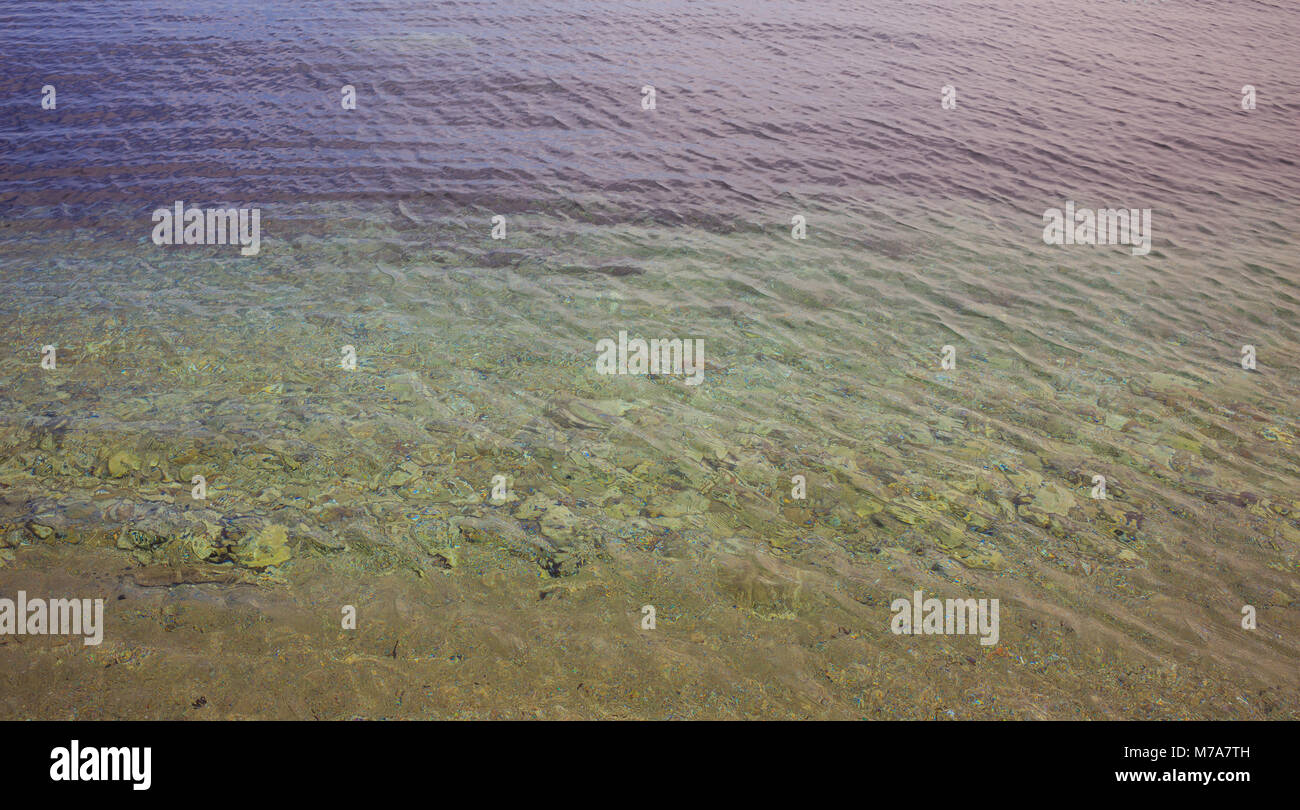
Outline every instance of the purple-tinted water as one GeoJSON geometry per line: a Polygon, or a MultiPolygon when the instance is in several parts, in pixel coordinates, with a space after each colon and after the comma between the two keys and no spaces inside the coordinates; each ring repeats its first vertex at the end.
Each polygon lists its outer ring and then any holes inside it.
{"type": "Polygon", "coordinates": [[[188,199],[257,201],[409,194],[498,207],[597,195],[635,213],[678,215],[761,208],[788,197],[826,206],[859,206],[890,193],[938,201],[963,198],[1041,208],[1068,195],[1207,210],[1245,200],[1292,207],[1300,198],[1296,153],[1299,25],[1293,7],[1267,2],[857,2],[254,2],[5,3],[0,17],[0,201],[22,204],[188,199]],[[1258,108],[1248,115],[1239,104],[1246,83],[1258,87],[1258,108]],[[57,87],[57,110],[40,110],[41,86],[57,87]],[[340,87],[357,87],[357,110],[341,109],[340,87]],[[641,87],[656,87],[657,110],[641,110],[641,87]],[[958,109],[941,109],[940,89],[956,87],[958,109]]]}

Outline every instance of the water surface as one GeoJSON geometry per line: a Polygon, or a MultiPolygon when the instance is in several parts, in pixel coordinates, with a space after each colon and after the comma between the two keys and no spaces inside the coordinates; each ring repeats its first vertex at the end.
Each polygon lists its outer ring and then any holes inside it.
{"type": "Polygon", "coordinates": [[[116,614],[104,646],[84,660],[5,649],[5,668],[31,681],[4,698],[7,716],[63,716],[74,694],[42,688],[51,676],[126,656],[95,692],[101,716],[185,713],[195,666],[206,672],[209,705],[225,716],[376,716],[1295,717],[1297,522],[1297,133],[1296,10],[1272,3],[1002,2],[946,3],[255,3],[9,4],[0,14],[0,421],[0,523],[6,530],[3,587],[82,587],[172,612],[116,614]],[[913,592],[1001,599],[1001,641],[890,634],[888,604],[913,592]],[[263,250],[152,245],[150,213],[175,202],[261,209],[263,250]],[[1082,207],[1151,208],[1154,249],[1044,245],[1042,213],[1070,199],[1082,207]],[[595,374],[596,342],[619,334],[704,340],[705,381],[595,374]],[[377,624],[341,636],[333,621],[342,603],[367,605],[377,624]],[[258,669],[276,656],[302,678],[297,687],[258,669]],[[493,475],[508,477],[511,500],[489,498],[493,475]],[[42,346],[57,345],[58,370],[39,368],[42,346]],[[207,502],[189,497],[193,474],[209,480],[207,502]],[[357,371],[338,368],[343,345],[357,348],[357,371]],[[657,629],[639,629],[643,604],[657,606],[657,629]],[[1242,606],[1257,608],[1259,629],[1241,629],[1242,606]],[[793,475],[806,476],[808,499],[790,498],[793,475]],[[343,84],[357,88],[357,110],[340,107],[343,84]],[[492,216],[507,217],[507,238],[490,239],[492,216]],[[791,239],[792,216],[807,218],[808,239],[791,239]],[[1257,109],[1240,108],[1244,84],[1257,87],[1257,109]],[[1245,344],[1257,347],[1258,368],[1240,368],[1245,344]],[[57,87],[57,109],[39,106],[45,84],[57,87]],[[957,88],[957,109],[940,106],[942,86],[957,88]],[[642,109],[642,86],[656,87],[656,110],[642,109]],[[942,346],[955,347],[957,367],[940,368],[942,346]],[[1108,499],[1092,498],[1094,475],[1106,477],[1108,499]]]}

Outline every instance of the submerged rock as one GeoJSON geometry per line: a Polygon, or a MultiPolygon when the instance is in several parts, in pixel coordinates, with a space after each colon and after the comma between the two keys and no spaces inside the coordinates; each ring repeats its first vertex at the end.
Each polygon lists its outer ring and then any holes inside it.
{"type": "Polygon", "coordinates": [[[243,541],[233,549],[232,555],[237,562],[249,568],[264,568],[282,564],[290,559],[291,553],[289,548],[287,531],[283,526],[269,525],[255,535],[246,535],[243,541]]]}
{"type": "Polygon", "coordinates": [[[106,463],[109,475],[116,478],[126,476],[131,472],[140,470],[142,462],[139,457],[127,450],[119,450],[110,455],[106,463]]]}
{"type": "Polygon", "coordinates": [[[765,618],[786,618],[795,616],[805,604],[802,571],[770,558],[755,556],[751,557],[725,557],[719,564],[716,576],[718,590],[732,600],[734,604],[765,618]]]}
{"type": "Polygon", "coordinates": [[[571,510],[560,504],[554,504],[549,506],[541,517],[539,523],[542,533],[558,546],[567,546],[572,544],[576,537],[579,527],[578,520],[571,510]]]}

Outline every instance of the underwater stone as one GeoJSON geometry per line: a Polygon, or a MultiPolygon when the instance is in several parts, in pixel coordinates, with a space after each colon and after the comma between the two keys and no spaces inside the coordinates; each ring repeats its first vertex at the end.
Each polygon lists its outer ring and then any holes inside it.
{"type": "Polygon", "coordinates": [[[579,526],[576,516],[566,507],[560,504],[552,504],[541,517],[539,523],[542,534],[560,546],[569,545],[574,539],[579,526]]]}
{"type": "Polygon", "coordinates": [[[287,531],[283,526],[270,525],[254,536],[247,536],[233,551],[234,560],[247,567],[254,568],[263,568],[282,564],[290,558],[291,554],[288,545],[287,531]]]}
{"type": "Polygon", "coordinates": [[[133,471],[140,469],[141,461],[136,455],[126,450],[119,450],[110,455],[107,462],[107,468],[111,477],[122,477],[133,471]]]}
{"type": "Polygon", "coordinates": [[[717,571],[716,583],[719,591],[727,596],[739,607],[752,611],[758,615],[767,618],[787,617],[795,615],[804,605],[802,574],[798,570],[771,559],[757,559],[731,558],[722,562],[717,571]]]}

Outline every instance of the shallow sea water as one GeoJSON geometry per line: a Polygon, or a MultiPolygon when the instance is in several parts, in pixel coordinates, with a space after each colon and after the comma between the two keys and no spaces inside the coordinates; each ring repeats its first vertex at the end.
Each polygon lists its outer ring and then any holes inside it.
{"type": "Polygon", "coordinates": [[[0,400],[0,586],[110,597],[106,643],[72,656],[59,638],[0,646],[16,687],[0,698],[4,716],[465,717],[1294,717],[1300,458],[1297,448],[1296,114],[1284,46],[1297,34],[1295,11],[1262,3],[1152,9],[1116,2],[1032,15],[1033,3],[805,4],[737,11],[722,4],[325,4],[310,17],[276,2],[220,19],[185,3],[119,26],[98,6],[9,13],[0,121],[0,400]],[[152,245],[149,213],[174,201],[262,208],[262,251],[152,245]],[[1151,207],[1153,250],[1042,244],[1042,212],[1070,199],[1085,207],[1151,207]],[[890,634],[890,601],[919,589],[938,597],[1000,599],[1000,640],[890,634]],[[619,334],[703,339],[704,381],[595,374],[596,342],[619,334]],[[358,110],[338,109],[340,84],[359,87],[358,110]],[[40,111],[38,87],[58,86],[58,110],[40,111]],[[359,606],[358,630],[338,629],[343,604],[359,606]],[[1257,85],[1259,108],[1241,111],[1239,87],[1257,85]],[[58,370],[39,368],[43,345],[58,345],[58,370]],[[958,86],[958,109],[939,107],[942,84],[958,86]],[[506,475],[511,497],[492,501],[493,476],[506,475]],[[490,239],[492,215],[507,216],[507,239],[490,239]],[[808,239],[791,240],[792,215],[807,217],[808,239]],[[657,110],[640,109],[645,83],[658,87],[657,110]],[[358,369],[339,368],[341,346],[356,347],[358,369]],[[208,479],[207,501],[189,497],[194,474],[208,479]],[[1240,368],[1243,344],[1257,347],[1258,369],[1240,368]],[[1258,610],[1259,629],[1241,629],[1242,606],[1258,610]],[[807,499],[790,498],[793,475],[806,476],[807,499]],[[656,607],[657,628],[641,630],[643,604],[656,607]],[[942,346],[956,348],[956,368],[940,368],[942,346]],[[1091,498],[1095,474],[1106,477],[1107,499],[1091,498]]]}

